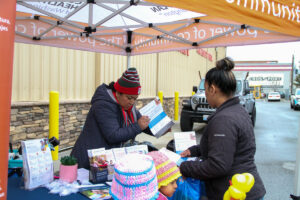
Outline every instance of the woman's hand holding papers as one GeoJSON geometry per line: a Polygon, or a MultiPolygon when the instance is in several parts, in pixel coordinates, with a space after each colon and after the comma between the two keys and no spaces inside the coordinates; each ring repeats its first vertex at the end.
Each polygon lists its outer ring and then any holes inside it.
{"type": "Polygon", "coordinates": [[[146,129],[148,126],[150,122],[150,118],[147,116],[143,116],[138,119],[138,124],[141,129],[142,130],[146,129]]]}
{"type": "Polygon", "coordinates": [[[187,149],[179,154],[181,155],[179,156],[184,157],[190,157],[191,155],[191,153],[189,149],[187,149]]]}

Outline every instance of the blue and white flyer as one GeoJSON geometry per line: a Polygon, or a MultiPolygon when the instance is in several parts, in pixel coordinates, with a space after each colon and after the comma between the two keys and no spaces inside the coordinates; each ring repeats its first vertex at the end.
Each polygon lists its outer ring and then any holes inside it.
{"type": "Polygon", "coordinates": [[[139,110],[141,114],[149,117],[150,119],[149,127],[153,135],[158,138],[168,131],[174,124],[174,123],[167,115],[164,111],[161,103],[159,100],[158,96],[157,98],[149,103],[145,106],[139,110]]]}

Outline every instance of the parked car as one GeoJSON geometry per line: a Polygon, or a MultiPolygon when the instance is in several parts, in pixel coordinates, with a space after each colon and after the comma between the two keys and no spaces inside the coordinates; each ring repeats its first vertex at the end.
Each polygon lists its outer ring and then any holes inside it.
{"type": "Polygon", "coordinates": [[[293,93],[291,96],[291,103],[290,101],[291,109],[292,109],[296,110],[300,108],[300,88],[297,88],[294,95],[293,93]]]}
{"type": "MultiPolygon", "coordinates": [[[[203,78],[200,82],[199,87],[193,86],[193,91],[197,92],[189,99],[183,101],[182,105],[183,107],[181,113],[180,122],[180,126],[182,131],[192,131],[194,122],[203,123],[207,123],[207,118],[217,110],[211,107],[208,103],[206,99],[204,85],[205,81],[203,78]]],[[[237,79],[237,86],[235,96],[238,96],[240,100],[240,104],[244,107],[249,114],[251,118],[253,126],[255,126],[256,116],[256,109],[255,100],[252,93],[250,93],[249,83],[248,80],[237,79]]]]}
{"type": "Polygon", "coordinates": [[[279,91],[281,98],[285,98],[285,93],[283,91],[279,91]]]}
{"type": "Polygon", "coordinates": [[[267,101],[280,101],[281,97],[279,92],[270,92],[268,95],[267,99],[269,100],[267,101]]]}

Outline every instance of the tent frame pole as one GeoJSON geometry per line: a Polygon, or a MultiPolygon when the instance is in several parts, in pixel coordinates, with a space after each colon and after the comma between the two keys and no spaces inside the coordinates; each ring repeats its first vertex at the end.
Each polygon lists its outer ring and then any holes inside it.
{"type": "Polygon", "coordinates": [[[127,69],[131,67],[130,66],[131,57],[130,53],[127,53],[127,69]]]}
{"type": "Polygon", "coordinates": [[[88,7],[89,5],[89,12],[88,23],[90,27],[93,25],[93,3],[89,3],[88,7]]]}
{"type": "MultiPolygon", "coordinates": [[[[297,197],[298,196],[300,195],[300,128],[299,128],[298,133],[298,137],[297,150],[296,157],[295,174],[294,189],[294,193],[297,197]]],[[[299,122],[299,127],[300,127],[300,120],[299,122]]]]}
{"type": "MultiPolygon", "coordinates": [[[[118,15],[122,15],[120,14],[131,6],[130,4],[127,4],[125,5],[121,8],[118,10],[114,10],[112,14],[109,15],[95,24],[93,27],[95,28],[101,25],[107,21],[108,21],[114,17],[118,15]]],[[[95,4],[101,7],[104,7],[100,4],[95,4]]]]}
{"type": "Polygon", "coordinates": [[[84,27],[83,26],[76,23],[75,23],[63,18],[56,15],[48,12],[36,7],[31,5],[24,2],[18,2],[18,4],[31,9],[46,15],[47,16],[57,19],[66,23],[70,25],[80,29],[84,29],[84,27]]]}

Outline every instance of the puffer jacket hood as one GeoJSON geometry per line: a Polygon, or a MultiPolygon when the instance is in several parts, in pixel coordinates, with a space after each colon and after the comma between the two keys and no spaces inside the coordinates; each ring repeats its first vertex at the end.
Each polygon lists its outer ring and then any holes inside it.
{"type": "Polygon", "coordinates": [[[102,100],[117,104],[117,103],[112,97],[109,93],[108,85],[104,84],[103,84],[97,88],[91,100],[91,104],[93,104],[98,101],[102,100]]]}

